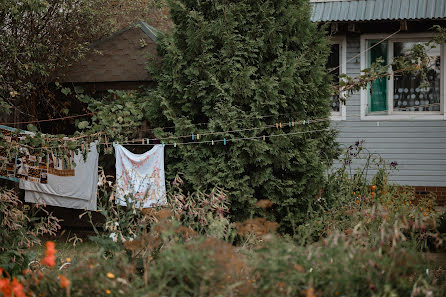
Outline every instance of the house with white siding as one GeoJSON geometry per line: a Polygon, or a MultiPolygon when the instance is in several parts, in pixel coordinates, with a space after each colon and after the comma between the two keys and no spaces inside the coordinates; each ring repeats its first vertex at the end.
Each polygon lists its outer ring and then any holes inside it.
{"type": "MultiPolygon", "coordinates": [[[[414,74],[398,73],[372,82],[369,88],[355,93],[349,97],[344,104],[333,98],[332,124],[339,132],[338,140],[341,145],[349,146],[359,140],[364,140],[365,147],[371,152],[378,154],[388,161],[398,163],[397,170],[392,173],[390,181],[404,185],[414,186],[418,195],[425,195],[431,192],[435,193],[439,202],[446,203],[446,64],[446,44],[438,44],[428,52],[432,62],[428,74],[429,86],[420,87],[420,77],[414,74]]],[[[345,73],[352,77],[360,75],[362,69],[366,68],[380,57],[389,65],[395,57],[402,55],[415,44],[429,41],[435,34],[434,25],[446,26],[446,0],[310,0],[312,8],[312,18],[315,22],[328,23],[333,42],[331,54],[328,67],[336,69],[336,74],[345,73]]]]}

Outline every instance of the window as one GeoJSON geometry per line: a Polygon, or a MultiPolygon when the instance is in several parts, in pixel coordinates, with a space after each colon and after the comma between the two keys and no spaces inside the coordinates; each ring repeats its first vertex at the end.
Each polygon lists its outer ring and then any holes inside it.
{"type": "MultiPolygon", "coordinates": [[[[369,85],[368,89],[361,92],[361,118],[373,120],[386,119],[446,119],[444,115],[445,106],[444,93],[445,80],[444,65],[444,43],[428,50],[430,61],[427,72],[427,76],[424,84],[420,73],[410,74],[402,72],[394,72],[389,78],[381,78],[374,81],[369,85]]],[[[417,34],[406,34],[382,41],[387,36],[368,35],[361,37],[361,69],[366,68],[381,58],[385,65],[391,64],[394,58],[404,55],[417,44],[421,44],[429,41],[430,37],[417,34]]]]}
{"type": "MultiPolygon", "coordinates": [[[[345,73],[346,69],[345,65],[346,49],[346,43],[344,37],[334,37],[332,41],[331,51],[330,55],[328,59],[327,68],[329,72],[333,78],[333,83],[336,84],[339,82],[340,77],[339,77],[341,73],[345,73]]],[[[346,112],[345,105],[341,103],[339,95],[335,95],[331,97],[332,113],[332,120],[345,120],[346,116],[346,112]]]]}

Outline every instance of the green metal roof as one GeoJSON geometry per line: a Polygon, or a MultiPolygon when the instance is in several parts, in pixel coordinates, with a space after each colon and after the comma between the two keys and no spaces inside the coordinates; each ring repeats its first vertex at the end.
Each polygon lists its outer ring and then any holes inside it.
{"type": "Polygon", "coordinates": [[[362,21],[385,20],[398,20],[421,19],[446,19],[446,0],[343,0],[328,0],[324,1],[318,0],[311,1],[311,4],[313,9],[312,20],[316,22],[345,21],[362,21]]]}

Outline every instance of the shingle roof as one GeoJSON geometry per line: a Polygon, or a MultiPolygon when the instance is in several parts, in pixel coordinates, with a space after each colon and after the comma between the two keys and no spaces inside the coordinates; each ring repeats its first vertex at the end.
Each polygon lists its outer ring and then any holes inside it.
{"type": "Polygon", "coordinates": [[[96,42],[90,46],[97,51],[90,51],[81,59],[65,70],[62,82],[90,83],[107,82],[122,82],[145,81],[152,81],[151,77],[146,69],[147,59],[148,55],[156,56],[156,39],[158,31],[141,20],[103,39],[96,42]]]}
{"type": "Polygon", "coordinates": [[[339,21],[361,21],[384,20],[397,20],[420,19],[446,19],[446,0],[359,0],[317,1],[311,2],[313,10],[312,20],[316,22],[339,21]]]}

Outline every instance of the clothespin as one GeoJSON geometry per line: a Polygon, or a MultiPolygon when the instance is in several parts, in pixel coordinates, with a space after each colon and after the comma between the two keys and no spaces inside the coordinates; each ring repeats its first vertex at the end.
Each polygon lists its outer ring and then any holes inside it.
{"type": "Polygon", "coordinates": [[[292,125],[291,121],[290,123],[289,121],[288,126],[291,127],[292,125]]]}
{"type": "Polygon", "coordinates": [[[211,141],[212,145],[214,145],[214,140],[211,141]]]}
{"type": "Polygon", "coordinates": [[[194,140],[194,137],[195,139],[193,132],[192,134],[191,137],[192,135],[192,140],[194,140]]]}
{"type": "Polygon", "coordinates": [[[278,129],[279,128],[279,124],[277,122],[276,124],[276,128],[278,129]]]}
{"type": "Polygon", "coordinates": [[[146,139],[146,144],[149,144],[149,138],[146,139]]]}
{"type": "Polygon", "coordinates": [[[281,128],[282,128],[282,124],[281,121],[279,125],[280,127],[281,128]]]}
{"type": "Polygon", "coordinates": [[[304,119],[303,121],[303,125],[305,125],[306,121],[304,119]]]}
{"type": "Polygon", "coordinates": [[[226,145],[226,139],[225,138],[223,139],[224,145],[226,145]]]}
{"type": "Polygon", "coordinates": [[[265,135],[263,135],[263,141],[267,140],[266,139],[265,135]]]}
{"type": "Polygon", "coordinates": [[[174,147],[178,146],[177,145],[176,141],[174,144],[174,147]]]}
{"type": "Polygon", "coordinates": [[[144,146],[144,139],[141,140],[143,141],[141,141],[144,146]]]}
{"type": "Polygon", "coordinates": [[[200,138],[200,134],[197,134],[197,140],[201,139],[200,138]]]}

